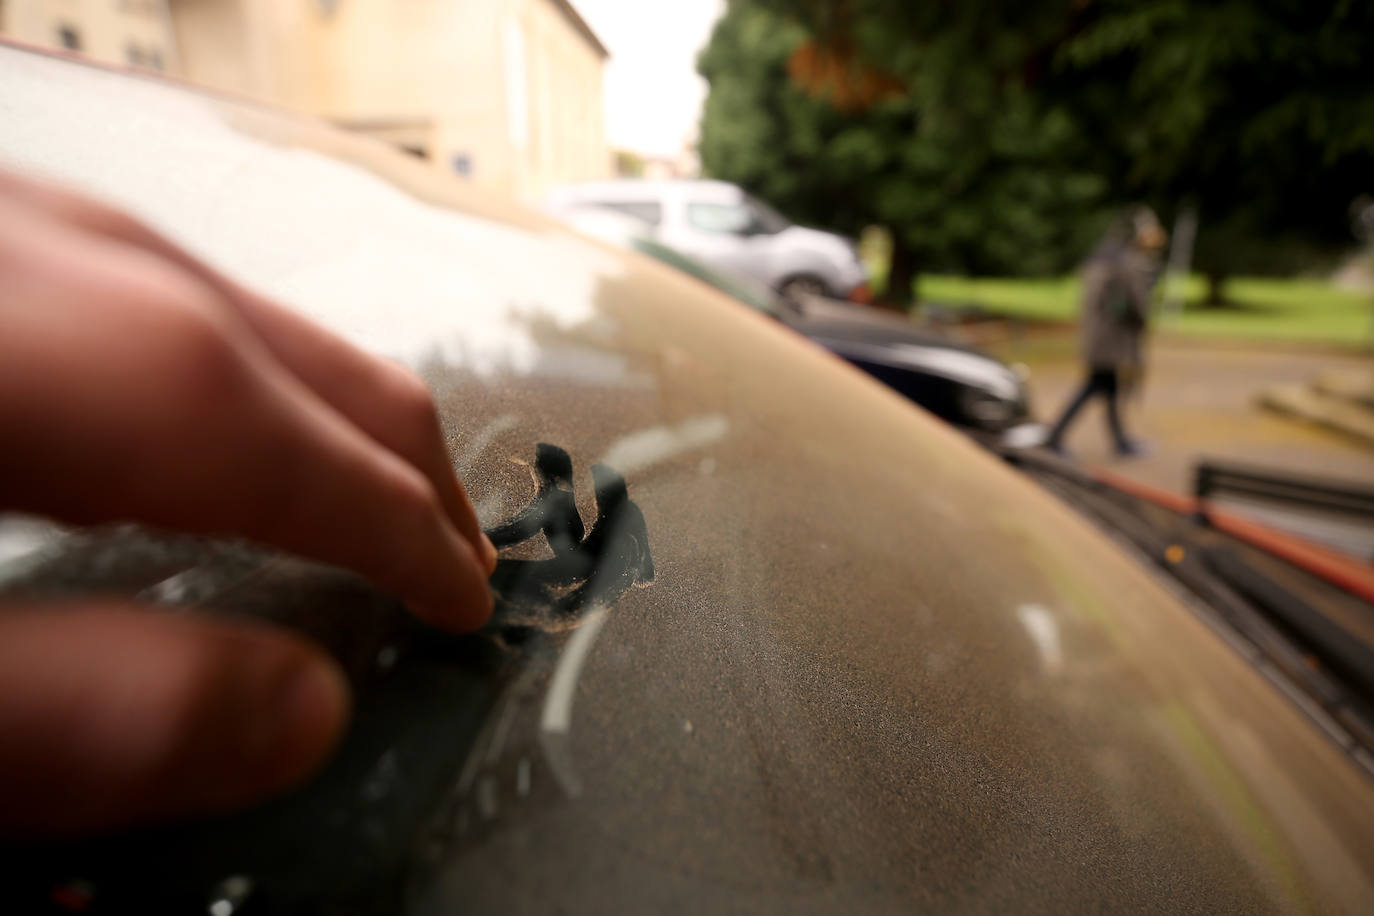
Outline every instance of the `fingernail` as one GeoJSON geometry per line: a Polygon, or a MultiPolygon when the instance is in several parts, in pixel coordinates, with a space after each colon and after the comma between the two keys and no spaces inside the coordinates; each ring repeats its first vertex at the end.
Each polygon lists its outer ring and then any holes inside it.
{"type": "Polygon", "coordinates": [[[282,731],[278,753],[291,765],[286,768],[305,774],[313,770],[334,747],[343,730],[350,708],[350,693],[347,680],[332,659],[315,658],[303,664],[284,683],[281,691],[282,731]]]}

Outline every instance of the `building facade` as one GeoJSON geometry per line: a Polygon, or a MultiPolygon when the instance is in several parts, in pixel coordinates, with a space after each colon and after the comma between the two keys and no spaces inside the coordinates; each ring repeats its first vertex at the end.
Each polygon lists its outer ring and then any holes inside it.
{"type": "Polygon", "coordinates": [[[480,185],[526,198],[537,198],[552,184],[610,176],[613,159],[605,136],[602,85],[606,51],[567,0],[76,0],[3,0],[3,27],[15,39],[56,47],[67,46],[65,29],[77,30],[78,50],[103,60],[167,70],[194,83],[317,116],[385,140],[480,185]],[[140,51],[129,51],[135,22],[161,25],[156,34],[139,32],[140,51]]]}
{"type": "Polygon", "coordinates": [[[8,37],[25,43],[80,53],[105,62],[177,72],[179,64],[167,0],[0,0],[0,31],[8,37]]]}

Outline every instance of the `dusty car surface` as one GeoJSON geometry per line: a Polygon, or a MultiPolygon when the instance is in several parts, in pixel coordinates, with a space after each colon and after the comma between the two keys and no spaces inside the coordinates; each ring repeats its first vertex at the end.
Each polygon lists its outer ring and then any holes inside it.
{"type": "Polygon", "coordinates": [[[130,210],[230,274],[424,374],[438,401],[454,462],[502,552],[494,622],[473,637],[440,636],[408,620],[394,600],[349,575],[240,545],[123,529],[63,533],[30,523],[11,528],[0,584],[8,595],[136,594],[165,604],[264,617],[312,634],[341,659],[357,689],[357,718],[336,759],[301,792],[242,814],[7,855],[7,900],[59,911],[76,885],[94,912],[788,912],[1038,911],[1361,912],[1374,900],[1374,785],[1367,759],[1339,744],[1273,671],[1262,671],[1146,569],[1053,497],[887,389],[781,328],[653,262],[579,237],[541,217],[479,195],[386,148],[312,123],[156,82],[0,46],[0,164],[84,190],[130,210]]]}

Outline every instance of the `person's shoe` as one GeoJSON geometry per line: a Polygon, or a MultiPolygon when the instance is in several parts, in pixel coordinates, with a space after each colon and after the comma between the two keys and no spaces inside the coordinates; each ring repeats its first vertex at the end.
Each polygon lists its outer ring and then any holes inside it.
{"type": "Polygon", "coordinates": [[[1154,450],[1150,444],[1141,440],[1127,440],[1117,446],[1115,450],[1117,457],[1125,459],[1148,457],[1154,450]]]}

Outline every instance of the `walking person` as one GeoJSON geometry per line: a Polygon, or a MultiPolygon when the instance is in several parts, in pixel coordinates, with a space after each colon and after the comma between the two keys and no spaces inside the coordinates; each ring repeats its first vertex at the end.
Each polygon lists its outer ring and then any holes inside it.
{"type": "Polygon", "coordinates": [[[1082,345],[1087,377],[1054,426],[1044,445],[1063,454],[1065,434],[1080,410],[1096,395],[1104,399],[1108,425],[1118,457],[1138,456],[1144,452],[1143,444],[1125,435],[1120,414],[1121,393],[1138,379],[1142,365],[1142,342],[1148,322],[1151,292],[1159,271],[1159,256],[1168,236],[1151,210],[1141,207],[1111,230],[1085,261],[1082,273],[1082,345]]]}

